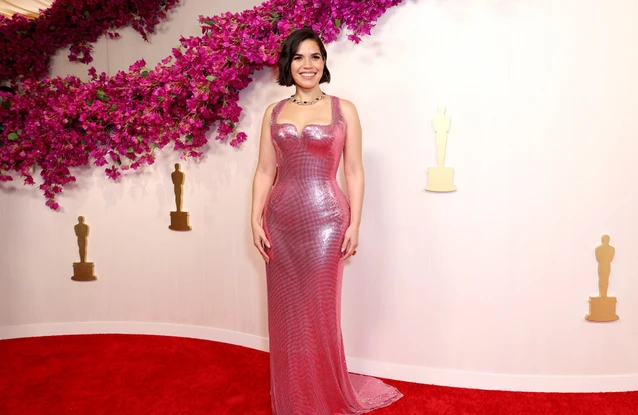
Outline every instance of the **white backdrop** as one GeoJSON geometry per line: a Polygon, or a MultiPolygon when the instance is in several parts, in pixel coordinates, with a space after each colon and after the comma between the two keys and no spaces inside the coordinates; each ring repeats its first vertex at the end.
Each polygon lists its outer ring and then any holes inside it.
{"type": "MultiPolygon", "coordinates": [[[[490,389],[555,391],[638,390],[638,238],[637,201],[638,111],[637,0],[619,0],[604,6],[598,1],[414,1],[393,8],[359,46],[342,39],[328,46],[328,64],[334,78],[324,91],[355,102],[363,124],[366,191],[358,254],[346,267],[343,292],[343,331],[349,366],[354,371],[417,382],[490,389]],[[598,293],[594,248],[607,233],[616,249],[608,294],[617,296],[619,322],[587,323],[588,297],[598,293]],[[427,169],[437,164],[431,120],[442,103],[452,120],[445,166],[455,167],[458,192],[447,194],[426,193],[427,169]]],[[[244,114],[240,126],[250,137],[240,150],[212,141],[202,162],[181,162],[186,175],[184,209],[190,212],[193,232],[179,233],[167,230],[174,203],[170,174],[178,154],[165,149],[156,165],[112,183],[99,168],[77,172],[78,183],[61,196],[62,212],[50,212],[36,186],[0,185],[0,273],[0,337],[105,332],[173,334],[219,340],[267,350],[265,275],[262,261],[250,241],[251,183],[257,156],[259,127],[265,106],[293,92],[274,83],[275,72],[266,69],[240,96],[244,114]],[[77,283],[69,280],[78,254],[73,226],[82,214],[91,228],[87,258],[96,264],[97,282],[77,283]]],[[[119,40],[100,40],[95,48],[95,67],[113,75],[143,57],[151,67],[169,54],[181,36],[200,35],[196,16],[248,9],[259,1],[212,2],[185,0],[147,44],[131,29],[119,40]]],[[[55,61],[54,74],[86,76],[86,66],[68,63],[62,51],[55,61]]]]}

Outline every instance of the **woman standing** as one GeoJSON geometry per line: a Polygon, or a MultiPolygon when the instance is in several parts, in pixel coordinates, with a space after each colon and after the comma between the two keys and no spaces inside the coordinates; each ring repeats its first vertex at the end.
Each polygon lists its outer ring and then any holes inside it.
{"type": "Polygon", "coordinates": [[[326,65],[327,52],[318,35],[310,27],[293,32],[286,40],[279,61],[279,85],[296,87],[295,95],[267,107],[263,120],[258,165],[254,176],[252,222],[254,243],[266,262],[272,409],[274,415],[346,415],[361,414],[389,405],[403,396],[399,391],[375,378],[348,373],[342,339],[340,306],[343,261],[356,253],[364,189],[364,176],[361,153],[361,128],[356,109],[352,102],[323,94],[319,84],[330,81],[330,73],[326,65]],[[347,199],[335,179],[342,154],[347,185],[347,199]]]}

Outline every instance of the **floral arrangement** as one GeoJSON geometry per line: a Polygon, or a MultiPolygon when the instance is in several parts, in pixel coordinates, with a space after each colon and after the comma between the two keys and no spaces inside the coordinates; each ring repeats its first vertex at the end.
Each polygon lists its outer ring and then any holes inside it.
{"type": "Polygon", "coordinates": [[[47,75],[49,69],[50,59],[59,49],[70,46],[68,58],[72,61],[77,61],[88,64],[92,61],[92,43],[105,34],[111,38],[118,38],[119,34],[113,30],[130,25],[146,40],[157,24],[166,17],[168,11],[175,6],[178,0],[111,0],[107,1],[91,0],[56,0],[49,8],[45,10],[35,19],[29,19],[17,13],[10,18],[0,15],[0,82],[9,80],[15,81],[21,78],[32,78],[37,79],[47,75]]]}
{"type": "Polygon", "coordinates": [[[376,21],[389,7],[399,4],[402,0],[342,0],[332,1],[310,0],[270,0],[252,9],[236,14],[227,13],[212,17],[200,17],[202,37],[181,38],[180,46],[153,68],[148,68],[143,59],[132,65],[127,72],[121,71],[112,77],[89,70],[91,81],[84,83],[75,77],[23,81],[15,94],[0,91],[0,122],[3,126],[0,132],[0,181],[12,180],[9,171],[19,172],[26,184],[35,184],[32,174],[40,167],[43,182],[40,187],[50,208],[57,209],[56,196],[67,183],[75,181],[70,169],[87,165],[106,166],[106,175],[115,180],[123,170],[139,168],[154,162],[154,151],[172,142],[183,158],[202,156],[201,148],[207,143],[206,132],[216,126],[216,140],[229,140],[230,145],[237,146],[247,139],[246,133],[236,130],[242,109],[238,106],[239,92],[248,86],[255,71],[276,64],[282,41],[291,31],[307,24],[317,31],[326,43],[333,42],[344,28],[351,30],[348,39],[357,43],[370,32],[376,21]]]}

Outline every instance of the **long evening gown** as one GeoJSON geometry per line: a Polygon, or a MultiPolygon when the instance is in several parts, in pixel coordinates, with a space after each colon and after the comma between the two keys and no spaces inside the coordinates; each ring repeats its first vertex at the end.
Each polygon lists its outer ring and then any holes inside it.
{"type": "Polygon", "coordinates": [[[403,396],[398,390],[373,377],[348,373],[342,339],[340,306],[343,263],[340,250],[350,219],[349,203],[337,183],[336,176],[345,141],[346,125],[338,98],[331,96],[332,119],[330,125],[308,125],[299,132],[294,124],[277,122],[279,113],[288,100],[280,101],[273,110],[271,121],[272,142],[276,151],[279,173],[265,205],[263,219],[264,229],[271,245],[267,252],[271,260],[266,266],[267,280],[268,320],[270,343],[271,398],[273,415],[348,415],[361,414],[389,405],[403,396]]]}

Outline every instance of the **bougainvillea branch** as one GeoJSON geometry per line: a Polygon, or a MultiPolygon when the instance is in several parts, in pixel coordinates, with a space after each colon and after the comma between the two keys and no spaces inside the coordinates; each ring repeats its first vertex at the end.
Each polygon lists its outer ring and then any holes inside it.
{"type": "Polygon", "coordinates": [[[181,45],[153,68],[147,67],[145,61],[141,60],[112,77],[90,70],[91,81],[83,83],[76,77],[45,79],[40,82],[25,79],[16,95],[0,92],[0,121],[4,126],[0,136],[0,181],[12,180],[9,171],[18,171],[27,184],[34,184],[32,172],[41,168],[42,188],[48,206],[57,210],[56,196],[68,182],[76,181],[70,169],[92,163],[97,166],[106,166],[106,174],[114,180],[125,170],[153,164],[155,151],[172,142],[183,158],[202,156],[201,148],[207,143],[206,133],[215,126],[217,140],[228,140],[232,146],[237,146],[247,139],[246,133],[236,130],[242,109],[238,105],[239,94],[252,80],[251,75],[265,66],[275,66],[282,41],[293,29],[309,25],[318,32],[326,43],[335,41],[343,28],[350,30],[349,39],[358,43],[363,35],[369,35],[378,18],[390,7],[402,0],[347,0],[333,1],[305,0],[301,1],[271,0],[253,9],[235,14],[227,13],[212,17],[200,17],[202,37],[181,38],[181,45]]]}
{"type": "Polygon", "coordinates": [[[146,41],[160,20],[165,18],[168,11],[175,6],[178,0],[56,0],[49,8],[45,10],[35,19],[29,19],[17,13],[11,18],[0,16],[0,82],[10,81],[15,82],[26,78],[39,79],[48,74],[51,57],[61,48],[70,47],[68,58],[72,61],[87,63],[92,62],[92,44],[103,34],[115,39],[120,36],[115,30],[129,25],[138,32],[146,41]]]}

